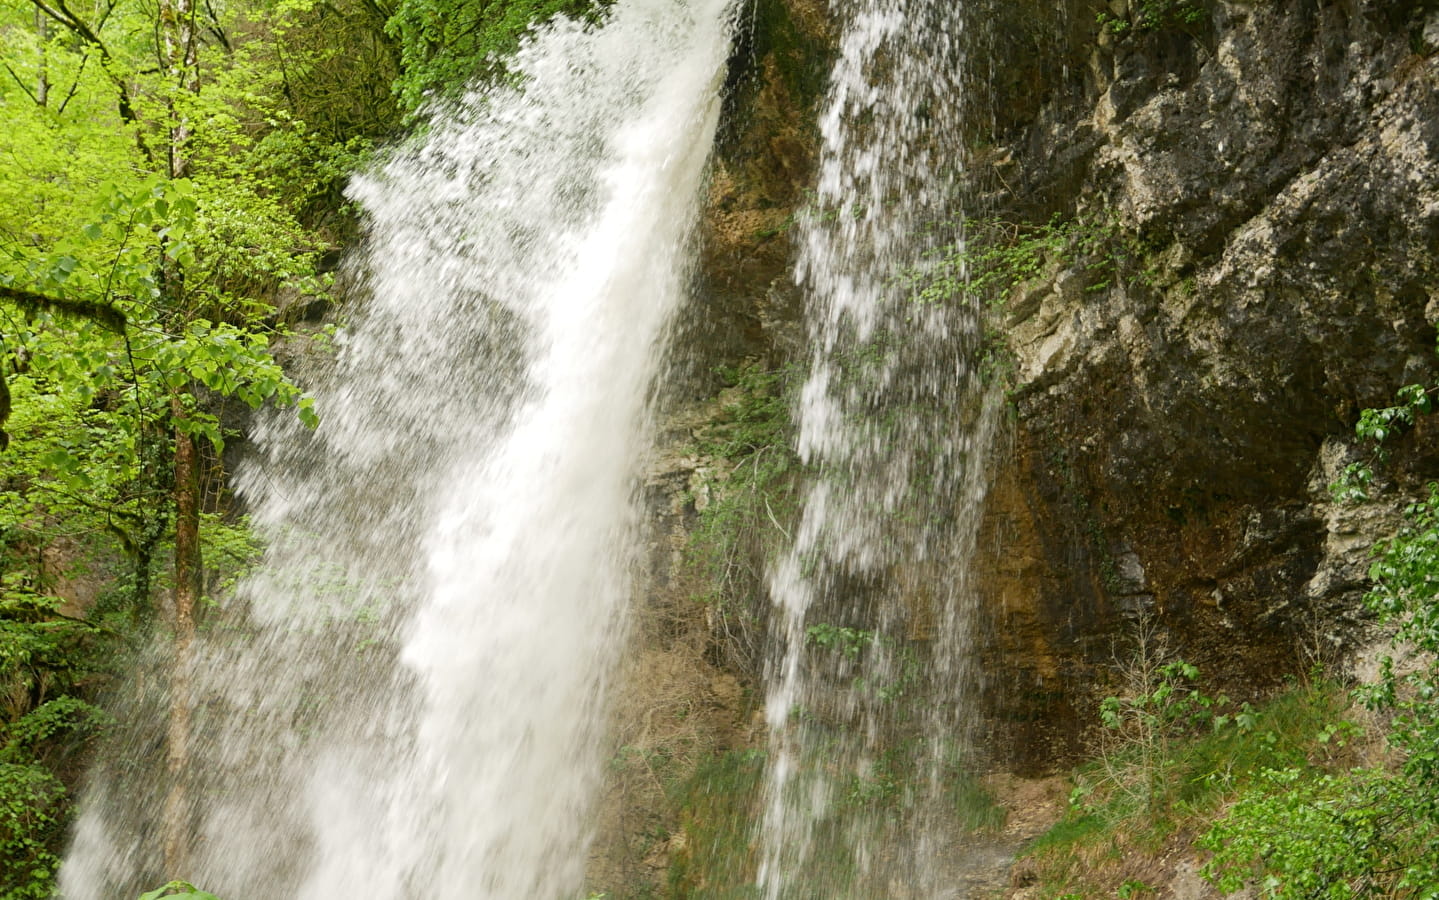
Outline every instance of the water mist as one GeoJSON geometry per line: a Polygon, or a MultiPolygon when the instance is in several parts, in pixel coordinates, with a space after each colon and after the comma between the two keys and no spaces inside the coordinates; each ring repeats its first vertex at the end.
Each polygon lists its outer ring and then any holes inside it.
{"type": "MultiPolygon", "coordinates": [[[[715,126],[731,26],[728,0],[618,0],[600,28],[560,21],[532,37],[514,61],[518,85],[480,90],[435,115],[424,133],[350,188],[365,210],[368,237],[355,266],[369,297],[340,336],[338,356],[315,390],[323,424],[312,434],[276,414],[255,435],[262,451],[242,469],[238,483],[270,545],[262,569],[240,588],[198,646],[188,817],[193,836],[186,872],[158,872],[158,778],[135,771],[163,727],[137,725],[93,777],[61,883],[69,900],[115,900],[178,874],[226,898],[561,898],[580,891],[590,834],[587,812],[599,780],[607,679],[621,649],[637,518],[634,483],[648,443],[647,398],[671,315],[687,291],[692,227],[715,126]]],[[[157,703],[154,684],[131,691],[148,700],[125,716],[136,723],[157,703]]]]}
{"type": "Polygon", "coordinates": [[[962,295],[943,303],[927,302],[914,291],[942,245],[964,240],[958,201],[963,107],[962,4],[939,0],[839,0],[834,10],[844,28],[820,120],[821,146],[817,192],[798,228],[797,278],[808,297],[809,372],[797,405],[800,457],[817,473],[807,490],[793,543],[769,578],[776,625],[767,670],[766,713],[770,745],[760,846],[759,886],[765,898],[934,898],[956,896],[964,856],[955,792],[965,777],[977,681],[970,651],[974,614],[969,574],[999,405],[981,370],[982,311],[962,295]]]}

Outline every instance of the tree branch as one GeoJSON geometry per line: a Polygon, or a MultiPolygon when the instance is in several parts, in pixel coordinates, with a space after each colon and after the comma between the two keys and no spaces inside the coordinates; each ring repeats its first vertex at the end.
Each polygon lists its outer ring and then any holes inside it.
{"type": "Polygon", "coordinates": [[[137,119],[127,86],[110,65],[112,58],[108,48],[95,32],[66,6],[64,0],[54,0],[54,7],[41,0],[31,0],[32,4],[39,10],[65,27],[85,42],[95,47],[100,53],[104,68],[118,92],[117,107],[122,120],[129,124],[135,123],[137,119]]]}
{"type": "Polygon", "coordinates": [[[38,105],[43,105],[34,93],[20,78],[11,66],[5,62],[4,67],[29,98],[38,105]]]}
{"type": "Polygon", "coordinates": [[[64,99],[60,104],[57,110],[58,113],[63,114],[70,101],[75,95],[81,82],[85,68],[91,55],[87,51],[82,57],[74,79],[64,99]]]}
{"type": "Polygon", "coordinates": [[[0,285],[0,299],[12,302],[27,309],[53,312],[87,319],[95,322],[118,334],[124,334],[127,321],[123,312],[111,305],[97,301],[81,300],[57,297],[0,285]]]}

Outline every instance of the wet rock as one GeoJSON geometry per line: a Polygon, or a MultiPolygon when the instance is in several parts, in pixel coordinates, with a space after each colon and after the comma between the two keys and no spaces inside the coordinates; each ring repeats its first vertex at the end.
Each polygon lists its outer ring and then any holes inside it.
{"type": "MultiPolygon", "coordinates": [[[[1395,526],[1396,497],[1420,480],[1420,465],[1395,474],[1396,493],[1355,509],[1336,507],[1326,486],[1356,454],[1350,434],[1360,408],[1387,404],[1398,386],[1435,377],[1433,311],[1439,304],[1439,60],[1427,37],[1435,14],[1418,4],[1218,3],[1204,32],[1101,41],[1084,103],[1054,82],[1048,104],[1012,142],[1027,185],[1049,193],[1048,205],[1119,225],[1115,249],[1131,261],[1108,286],[1083,288],[1083,271],[1063,266],[1015,293],[1006,334],[1016,357],[1014,491],[997,493],[999,503],[1025,503],[1021,552],[1035,557],[1024,588],[998,572],[991,602],[1048,660],[1021,663],[1035,672],[1103,666],[1127,618],[1152,609],[1180,652],[1241,691],[1261,689],[1321,644],[1333,655],[1366,641],[1362,603],[1366,547],[1395,526]],[[1077,153],[1088,159],[1076,184],[1046,176],[1051,166],[1071,167],[1077,153]],[[1012,599],[1029,591],[1028,609],[1012,599]]],[[[1432,457],[1421,436],[1410,440],[1410,456],[1432,457]]],[[[1015,509],[995,508],[992,517],[1015,520],[1015,509]]]]}

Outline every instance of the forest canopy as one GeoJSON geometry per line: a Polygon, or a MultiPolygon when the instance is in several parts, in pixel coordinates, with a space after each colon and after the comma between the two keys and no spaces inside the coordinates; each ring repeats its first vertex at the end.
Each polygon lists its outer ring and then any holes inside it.
{"type": "Polygon", "coordinates": [[[94,701],[124,665],[125,654],[158,634],[175,645],[174,679],[183,678],[189,645],[209,596],[253,559],[257,550],[227,496],[224,451],[248,408],[291,406],[311,426],[321,414],[277,361],[276,347],[301,345],[323,331],[312,320],[337,302],[332,269],[359,226],[344,193],[346,178],[416,117],[428,99],[452,94],[477,77],[496,77],[528,28],[558,13],[585,15],[587,2],[422,0],[0,0],[0,283],[0,816],[0,899],[49,897],[70,811],[70,797],[91,738],[106,724],[94,701]]]}

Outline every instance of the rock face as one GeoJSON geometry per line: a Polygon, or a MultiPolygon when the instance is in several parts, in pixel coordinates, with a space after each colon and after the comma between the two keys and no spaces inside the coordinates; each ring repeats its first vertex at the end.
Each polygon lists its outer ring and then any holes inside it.
{"type": "MultiPolygon", "coordinates": [[[[1201,24],[1096,39],[1081,96],[1059,84],[1030,120],[1011,129],[1000,209],[1054,209],[1123,234],[1130,263],[1110,285],[1060,262],[1051,276],[1025,286],[1010,308],[1003,329],[1017,360],[1015,450],[992,513],[1000,543],[992,561],[1003,634],[1027,636],[1001,648],[1024,691],[1052,683],[1051,673],[1102,663],[1125,619],[1152,613],[1171,645],[1232,690],[1250,693],[1310,658],[1362,643],[1363,548],[1393,526],[1394,499],[1353,510],[1331,503],[1326,486],[1359,451],[1348,438],[1361,408],[1388,405],[1397,386],[1434,380],[1434,317],[1439,311],[1439,58],[1429,37],[1439,20],[1432,3],[1214,3],[1201,24]]],[[[1410,436],[1395,474],[1406,484],[1436,470],[1428,428],[1410,436]]]]}
{"type": "MultiPolygon", "coordinates": [[[[1127,634],[1144,622],[1166,648],[1200,666],[1208,687],[1245,700],[1314,663],[1336,664],[1371,638],[1361,604],[1369,545],[1395,528],[1404,499],[1439,472],[1439,426],[1424,421],[1396,443],[1372,502],[1345,506],[1332,501],[1327,487],[1348,463],[1369,455],[1351,436],[1361,408],[1387,405],[1400,385],[1436,381],[1434,319],[1439,316],[1439,1],[1411,0],[1111,0],[1108,26],[1081,0],[976,0],[967,78],[973,85],[967,211],[974,217],[1036,227],[1058,215],[1084,253],[1052,253],[1042,273],[1009,291],[992,327],[1010,358],[1011,429],[997,451],[977,564],[987,627],[979,642],[990,692],[983,700],[1003,763],[1018,772],[1052,771],[1074,758],[1127,634]]],[[[715,624],[678,599],[697,590],[676,574],[710,461],[686,449],[719,388],[711,369],[749,359],[771,368],[803,357],[802,293],[794,286],[788,226],[809,185],[816,148],[813,118],[835,33],[826,11],[812,0],[759,0],[732,62],[730,100],[702,233],[697,302],[676,341],[682,361],[669,388],[674,408],[649,488],[656,524],[654,572],[640,614],[635,691],[665,698],[647,709],[709,710],[686,754],[752,746],[756,673],[725,658],[715,624]],[[654,675],[688,653],[697,697],[657,688],[654,675]]],[[[684,832],[646,843],[630,833],[628,855],[656,887],[684,832]]],[[[673,827],[672,814],[617,802],[655,834],[673,827]]],[[[622,720],[616,731],[633,734],[645,724],[622,720]]]]}

